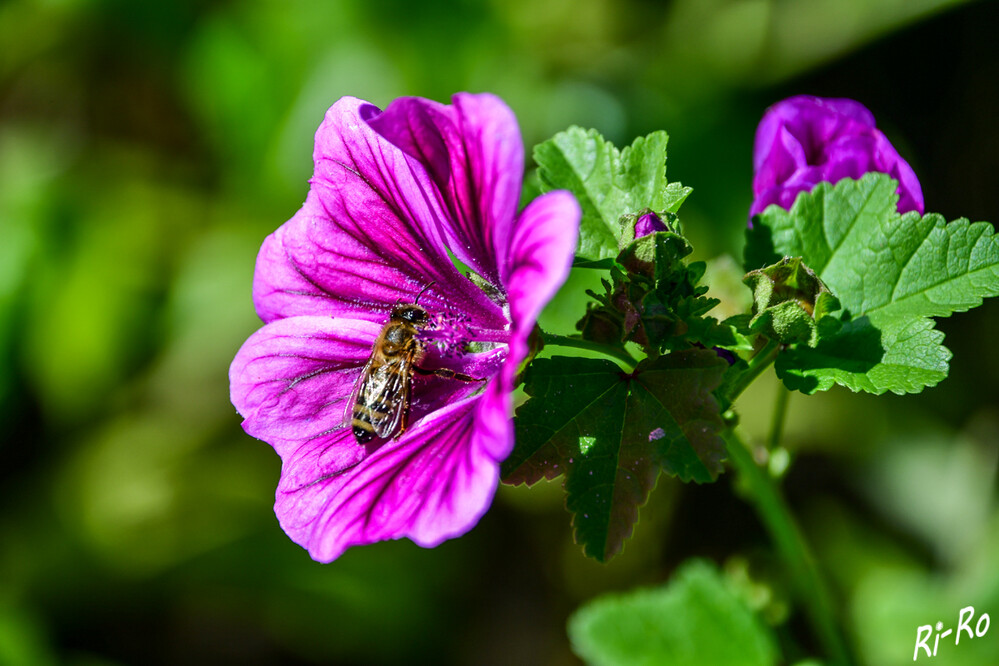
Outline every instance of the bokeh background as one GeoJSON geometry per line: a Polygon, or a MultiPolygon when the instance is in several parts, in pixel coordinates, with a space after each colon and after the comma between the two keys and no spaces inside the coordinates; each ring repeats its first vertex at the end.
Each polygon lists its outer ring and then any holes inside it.
{"type": "MultiPolygon", "coordinates": [[[[446,100],[456,90],[495,91],[516,111],[528,147],[571,124],[595,127],[620,145],[656,128],[670,131],[669,177],[695,188],[681,216],[699,253],[719,275],[737,273],[725,255],[739,256],[749,200],[753,130],[766,105],[797,92],[862,100],[922,180],[928,209],[952,218],[999,220],[999,3],[934,0],[422,0],[246,1],[2,0],[0,15],[0,664],[574,664],[564,621],[579,604],[601,593],[660,583],[688,556],[712,557],[777,628],[789,663],[814,652],[814,640],[787,598],[765,534],[729,477],[702,488],[661,480],[625,553],[605,567],[584,559],[572,539],[558,484],[501,489],[493,508],[468,536],[426,551],[404,541],[353,549],[331,566],[314,563],[280,531],[271,509],[280,462],[269,446],[244,435],[228,399],[227,368],[240,343],[259,326],[249,298],[254,259],[261,240],[295,212],[307,192],[314,132],[326,108],[341,95],[356,95],[382,106],[401,94],[446,100]]],[[[792,460],[786,491],[833,585],[845,628],[865,665],[910,663],[917,626],[942,620],[951,625],[966,604],[999,618],[999,518],[995,475],[999,452],[999,302],[939,323],[955,356],[950,379],[918,396],[873,398],[837,389],[816,398],[793,397],[785,442],[792,460]]],[[[942,648],[933,664],[999,664],[999,625],[983,638],[942,648]]],[[[775,383],[769,376],[740,403],[749,435],[765,435],[775,383]]],[[[569,332],[583,305],[577,294],[592,276],[578,275],[545,315],[545,326],[569,332]]]]}

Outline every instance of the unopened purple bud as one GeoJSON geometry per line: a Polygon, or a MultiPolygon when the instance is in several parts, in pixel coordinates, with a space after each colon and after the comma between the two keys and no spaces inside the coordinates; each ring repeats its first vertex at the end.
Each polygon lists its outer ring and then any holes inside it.
{"type": "Polygon", "coordinates": [[[657,232],[668,231],[668,228],[656,214],[650,211],[639,216],[635,224],[635,238],[637,239],[651,234],[657,232]]]}

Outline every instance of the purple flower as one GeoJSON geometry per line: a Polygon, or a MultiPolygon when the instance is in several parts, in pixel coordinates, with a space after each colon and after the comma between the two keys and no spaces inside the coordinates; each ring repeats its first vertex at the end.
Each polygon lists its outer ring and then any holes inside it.
{"type": "Polygon", "coordinates": [[[873,115],[867,108],[854,100],[823,98],[801,95],[778,102],[767,110],[757,129],[754,147],[754,200],[750,209],[750,218],[775,203],[789,210],[799,192],[809,191],[821,181],[834,183],[845,177],[858,179],[868,172],[879,172],[888,174],[898,181],[898,210],[902,213],[914,210],[922,213],[924,209],[921,188],[913,170],[899,155],[882,132],[876,129],[873,115]]]}
{"type": "Polygon", "coordinates": [[[514,114],[496,96],[457,94],[449,106],[418,98],[397,98],[384,112],[359,99],[343,98],[330,108],[316,135],[313,176],[306,201],[296,215],[265,240],[257,259],[253,291],[255,308],[266,325],[247,340],[230,368],[231,396],[248,433],[271,444],[283,460],[274,508],[282,528],[317,561],[332,561],[350,546],[406,537],[427,548],[468,531],[488,508],[498,483],[499,465],[513,447],[511,391],[539,311],[567,277],[577,240],[580,209],[566,191],[543,195],[517,213],[525,156],[514,114]],[[399,436],[360,444],[345,423],[355,386],[379,333],[397,304],[413,303],[416,296],[432,318],[422,337],[426,354],[419,364],[427,370],[446,368],[484,381],[467,381],[430,374],[413,373],[408,428],[399,436]],[[474,282],[457,270],[448,252],[482,279],[474,282]]]}

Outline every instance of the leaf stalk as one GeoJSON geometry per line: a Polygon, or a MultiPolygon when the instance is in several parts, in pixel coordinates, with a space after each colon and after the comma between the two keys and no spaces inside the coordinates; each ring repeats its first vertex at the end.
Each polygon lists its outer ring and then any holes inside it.
{"type": "Polygon", "coordinates": [[[613,358],[625,364],[632,369],[638,365],[638,361],[624,349],[609,346],[575,337],[542,332],[542,339],[545,346],[560,346],[587,350],[596,352],[613,358]]]}

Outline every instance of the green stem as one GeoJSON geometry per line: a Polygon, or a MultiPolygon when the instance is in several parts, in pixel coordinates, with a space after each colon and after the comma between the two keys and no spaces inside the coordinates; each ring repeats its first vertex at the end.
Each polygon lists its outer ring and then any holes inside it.
{"type": "Polygon", "coordinates": [[[816,635],[833,664],[845,666],[852,663],[846,643],[839,630],[830,596],[818,569],[817,563],[776,483],[766,470],[755,462],[750,451],[733,430],[728,430],[724,435],[730,460],[736,468],[748,491],[751,500],[789,570],[799,602],[803,607],[816,635]]]}
{"type": "Polygon", "coordinates": [[[768,340],[767,344],[756,353],[748,362],[748,367],[731,386],[725,396],[730,404],[765,370],[773,363],[777,356],[780,345],[776,340],[768,340]]]}
{"type": "Polygon", "coordinates": [[[767,446],[768,450],[772,451],[778,447],[783,434],[785,420],[789,401],[790,391],[781,383],[777,388],[777,394],[775,398],[774,411],[772,417],[770,434],[767,446]]]}
{"type": "Polygon", "coordinates": [[[637,366],[638,361],[625,350],[621,348],[617,348],[573,337],[542,332],[542,339],[545,346],[559,346],[583,349],[600,353],[614,358],[633,368],[637,366]]]}

